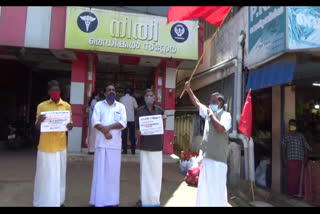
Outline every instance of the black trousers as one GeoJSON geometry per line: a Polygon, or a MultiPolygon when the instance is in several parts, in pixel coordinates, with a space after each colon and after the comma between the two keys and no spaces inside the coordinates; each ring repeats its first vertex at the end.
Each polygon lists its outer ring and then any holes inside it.
{"type": "Polygon", "coordinates": [[[135,153],[135,149],[136,145],[135,146],[136,141],[135,134],[135,122],[127,122],[127,128],[125,128],[122,132],[122,146],[123,152],[127,153],[127,138],[128,128],[129,130],[129,138],[131,142],[131,152],[134,153],[135,153]]]}

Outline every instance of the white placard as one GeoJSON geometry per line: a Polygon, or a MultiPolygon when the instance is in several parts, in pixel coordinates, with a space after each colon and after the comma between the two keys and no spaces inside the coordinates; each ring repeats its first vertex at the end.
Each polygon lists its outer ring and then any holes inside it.
{"type": "Polygon", "coordinates": [[[70,124],[70,111],[47,111],[45,112],[41,112],[40,115],[45,115],[46,117],[46,119],[41,124],[41,132],[60,132],[67,131],[67,127],[66,126],[69,122],[70,124]]]}
{"type": "Polygon", "coordinates": [[[139,129],[141,133],[141,135],[147,136],[148,135],[160,135],[164,133],[163,126],[163,122],[162,115],[153,115],[151,116],[147,116],[139,117],[139,129]]]}

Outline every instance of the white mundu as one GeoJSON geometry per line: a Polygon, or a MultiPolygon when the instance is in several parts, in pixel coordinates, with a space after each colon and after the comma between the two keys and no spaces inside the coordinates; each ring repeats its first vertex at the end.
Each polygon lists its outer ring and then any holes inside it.
{"type": "MultiPolygon", "coordinates": [[[[114,206],[119,204],[120,177],[121,155],[121,129],[113,129],[109,131],[113,138],[108,141],[101,132],[97,130],[96,139],[93,175],[91,191],[90,204],[97,207],[108,206],[114,206]]],[[[92,118],[92,126],[94,127],[99,124],[103,126],[107,126],[119,123],[123,126],[123,130],[127,125],[126,111],[124,105],[116,101],[111,105],[108,104],[106,100],[97,103],[95,106],[92,118]]]]}

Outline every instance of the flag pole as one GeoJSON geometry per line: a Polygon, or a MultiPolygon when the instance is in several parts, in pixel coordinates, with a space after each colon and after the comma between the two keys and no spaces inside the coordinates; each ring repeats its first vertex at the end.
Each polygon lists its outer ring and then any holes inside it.
{"type": "MultiPolygon", "coordinates": [[[[195,68],[194,69],[188,81],[190,82],[193,77],[195,73],[195,72],[199,66],[202,59],[206,51],[210,45],[213,40],[220,29],[220,28],[224,22],[232,8],[232,6],[231,6],[228,11],[226,15],[218,28],[214,33],[209,40],[209,41],[202,54],[198,60],[198,61],[195,68]]],[[[179,98],[181,99],[184,94],[185,90],[184,88],[179,98]]]]}

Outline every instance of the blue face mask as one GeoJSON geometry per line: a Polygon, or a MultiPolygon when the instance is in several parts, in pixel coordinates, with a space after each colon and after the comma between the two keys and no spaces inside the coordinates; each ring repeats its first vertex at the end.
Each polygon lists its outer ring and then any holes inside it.
{"type": "Polygon", "coordinates": [[[219,111],[218,110],[218,105],[210,104],[210,107],[213,112],[219,111]]]}
{"type": "Polygon", "coordinates": [[[108,93],[107,99],[108,101],[113,102],[114,101],[116,96],[115,95],[114,93],[110,93],[109,95],[108,93]]]}

